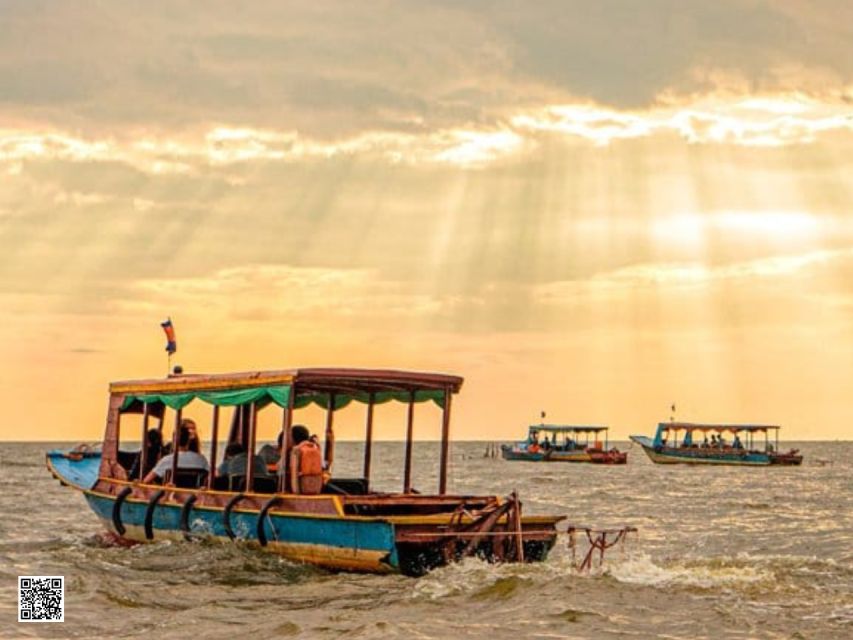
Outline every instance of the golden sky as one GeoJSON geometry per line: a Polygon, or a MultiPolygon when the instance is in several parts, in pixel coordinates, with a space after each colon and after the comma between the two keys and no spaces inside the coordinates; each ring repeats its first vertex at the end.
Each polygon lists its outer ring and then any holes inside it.
{"type": "MultiPolygon", "coordinates": [[[[49,3],[10,0],[0,10],[0,440],[100,439],[110,380],[158,376],[167,368],[159,322],[171,315],[178,335],[178,361],[191,373],[330,365],[436,370],[460,374],[467,380],[453,409],[456,439],[519,439],[544,408],[553,422],[610,424],[614,439],[651,431],[674,401],[683,420],[780,423],[784,440],[851,438],[853,420],[853,4],[842,0],[627,1],[292,3],[277,2],[49,3]]],[[[379,437],[402,437],[404,414],[388,408],[379,437]]],[[[424,439],[439,435],[438,413],[425,409],[415,433],[424,439]]],[[[361,413],[340,420],[340,438],[361,436],[361,413]]]]}

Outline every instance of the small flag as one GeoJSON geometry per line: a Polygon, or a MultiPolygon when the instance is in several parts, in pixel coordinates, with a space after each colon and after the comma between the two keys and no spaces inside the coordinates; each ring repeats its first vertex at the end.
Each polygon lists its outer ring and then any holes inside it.
{"type": "Polygon", "coordinates": [[[545,419],[546,415],[546,413],[543,409],[543,411],[541,411],[541,419],[545,419]]]}
{"type": "Polygon", "coordinates": [[[170,317],[167,320],[161,323],[161,325],[167,337],[167,344],[165,350],[170,354],[176,353],[176,341],[175,332],[170,317]]]}

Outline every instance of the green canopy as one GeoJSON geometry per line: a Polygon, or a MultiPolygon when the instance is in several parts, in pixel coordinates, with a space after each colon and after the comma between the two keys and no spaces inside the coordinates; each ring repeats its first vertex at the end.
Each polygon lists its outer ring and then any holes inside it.
{"type": "MultiPolygon", "coordinates": [[[[292,391],[292,385],[275,385],[236,390],[210,391],[194,391],[179,393],[130,394],[126,396],[121,407],[122,412],[128,409],[137,401],[144,404],[161,403],[175,410],[181,409],[195,399],[218,406],[232,406],[256,403],[263,406],[271,402],[283,407],[287,407],[292,391]]],[[[330,402],[330,393],[312,393],[298,396],[294,399],[294,408],[303,408],[312,403],[328,410],[330,402]]],[[[353,401],[368,403],[370,394],[364,392],[335,394],[335,410],[343,408],[353,401]]],[[[404,391],[374,392],[374,404],[381,404],[394,400],[406,403],[411,399],[411,393],[404,391]]],[[[441,390],[421,390],[414,393],[414,402],[422,402],[431,400],[441,407],[445,406],[445,392],[441,390]]]]}
{"type": "Polygon", "coordinates": [[[233,406],[251,403],[267,404],[271,401],[280,406],[287,407],[289,401],[292,387],[288,385],[279,385],[275,386],[265,386],[236,390],[210,391],[193,391],[181,393],[161,393],[138,395],[126,395],[121,408],[122,412],[127,409],[136,401],[146,404],[151,403],[161,403],[175,410],[181,409],[195,399],[218,406],[233,406]]]}
{"type": "MultiPolygon", "coordinates": [[[[330,393],[311,393],[297,396],[294,401],[294,408],[303,408],[312,403],[326,409],[329,409],[330,393]]],[[[356,392],[352,393],[335,393],[335,410],[345,407],[353,401],[367,404],[369,400],[369,394],[365,392],[356,392]]],[[[404,391],[389,391],[387,392],[377,392],[373,394],[374,404],[383,404],[393,400],[405,403],[409,403],[411,396],[410,392],[404,391]]],[[[440,407],[444,407],[445,401],[445,394],[443,390],[423,390],[414,392],[414,402],[423,402],[431,400],[440,407]]]]}

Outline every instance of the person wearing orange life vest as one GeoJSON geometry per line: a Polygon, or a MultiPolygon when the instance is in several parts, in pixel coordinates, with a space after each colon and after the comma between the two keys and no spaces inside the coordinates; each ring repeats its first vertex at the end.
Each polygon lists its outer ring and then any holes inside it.
{"type": "Polygon", "coordinates": [[[324,484],[323,461],[321,449],[315,440],[311,438],[308,429],[301,425],[295,425],[292,429],[291,434],[293,446],[291,453],[291,485],[294,493],[309,495],[315,495],[321,493],[324,484]]]}

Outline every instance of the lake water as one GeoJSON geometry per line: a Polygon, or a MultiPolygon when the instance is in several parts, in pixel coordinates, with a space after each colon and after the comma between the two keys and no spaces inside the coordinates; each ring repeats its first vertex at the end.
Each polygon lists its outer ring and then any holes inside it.
{"type": "MultiPolygon", "coordinates": [[[[805,456],[803,467],[773,468],[654,466],[637,446],[616,443],[629,451],[629,464],[620,467],[509,462],[483,457],[485,443],[453,443],[451,491],[504,495],[517,488],[527,513],[563,513],[571,522],[601,526],[629,524],[640,528],[623,550],[609,550],[604,567],[584,576],[574,571],[564,535],[545,564],[492,566],[472,559],[419,578],[331,573],[291,563],[240,544],[162,542],[128,548],[110,545],[81,495],[58,484],[44,468],[44,451],[56,445],[0,443],[0,637],[147,638],[394,638],[851,638],[853,631],[853,443],[793,443],[805,456]],[[17,624],[17,575],[65,575],[67,581],[64,624],[17,624]]],[[[396,490],[401,483],[403,446],[398,443],[378,443],[374,450],[377,487],[396,490]]],[[[420,491],[435,491],[437,444],[415,443],[415,480],[420,491]]],[[[337,443],[337,475],[358,475],[361,445],[337,443]]]]}

